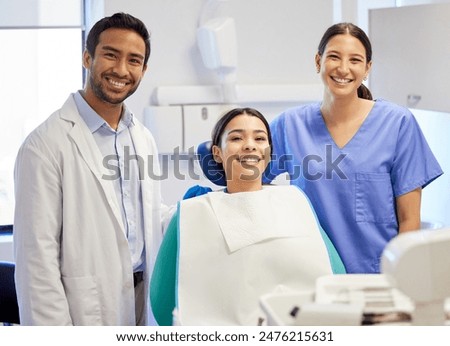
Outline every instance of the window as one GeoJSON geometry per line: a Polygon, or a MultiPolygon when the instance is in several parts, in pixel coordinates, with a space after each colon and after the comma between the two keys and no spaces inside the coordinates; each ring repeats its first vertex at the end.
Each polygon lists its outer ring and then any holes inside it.
{"type": "Polygon", "coordinates": [[[44,120],[54,111],[61,107],[70,93],[82,88],[82,26],[74,28],[44,28],[16,29],[0,28],[0,46],[3,47],[0,57],[0,66],[2,66],[2,77],[0,81],[0,93],[2,97],[2,107],[0,111],[0,166],[0,224],[13,224],[14,199],[13,170],[15,158],[20,145],[31,130],[44,120]]]}

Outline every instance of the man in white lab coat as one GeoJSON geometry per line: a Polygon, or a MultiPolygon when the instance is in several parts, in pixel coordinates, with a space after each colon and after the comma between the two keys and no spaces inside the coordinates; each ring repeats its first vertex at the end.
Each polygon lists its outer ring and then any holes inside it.
{"type": "Polygon", "coordinates": [[[127,14],[119,13],[98,21],[89,33],[83,58],[83,64],[88,73],[85,88],[71,95],[62,107],[54,113],[25,140],[17,156],[15,170],[15,185],[16,201],[14,225],[14,238],[16,269],[16,283],[21,323],[25,325],[145,325],[153,320],[148,305],[148,281],[162,236],[160,185],[155,177],[160,176],[156,146],[152,136],[122,102],[136,90],[146,70],[150,51],[149,33],[141,21],[127,14]]]}

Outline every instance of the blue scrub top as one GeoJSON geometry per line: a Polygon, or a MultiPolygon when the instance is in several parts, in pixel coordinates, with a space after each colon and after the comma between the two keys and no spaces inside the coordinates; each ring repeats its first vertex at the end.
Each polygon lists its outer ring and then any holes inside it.
{"type": "Polygon", "coordinates": [[[321,103],[310,104],[288,110],[276,118],[271,125],[273,141],[273,159],[267,181],[272,180],[276,175],[286,172],[290,175],[291,183],[303,189],[310,199],[322,226],[336,247],[344,263],[348,273],[380,273],[380,256],[387,242],[399,233],[396,216],[395,198],[420,187],[424,187],[443,173],[441,168],[430,149],[412,113],[407,109],[383,100],[377,100],[368,116],[352,139],[342,149],[336,145],[325,124],[320,109],[321,103]]]}

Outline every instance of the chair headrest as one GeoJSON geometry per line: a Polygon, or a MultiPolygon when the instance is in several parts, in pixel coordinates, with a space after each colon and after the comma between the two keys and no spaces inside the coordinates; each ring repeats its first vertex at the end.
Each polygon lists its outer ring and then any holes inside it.
{"type": "Polygon", "coordinates": [[[207,141],[202,143],[197,146],[197,154],[199,159],[199,163],[204,175],[212,182],[217,185],[222,186],[226,186],[226,177],[223,168],[222,164],[217,163],[214,159],[211,148],[212,148],[212,141],[207,141]]]}

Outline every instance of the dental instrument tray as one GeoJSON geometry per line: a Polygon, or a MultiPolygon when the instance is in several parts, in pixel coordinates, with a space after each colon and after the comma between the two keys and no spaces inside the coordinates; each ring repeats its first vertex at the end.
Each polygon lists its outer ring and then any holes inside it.
{"type": "Polygon", "coordinates": [[[411,314],[415,307],[411,300],[397,289],[392,287],[386,277],[381,274],[349,274],[345,275],[328,275],[317,279],[315,292],[296,292],[268,294],[260,298],[261,307],[267,316],[267,324],[272,325],[375,325],[379,324],[408,325],[411,320],[411,314]]]}

